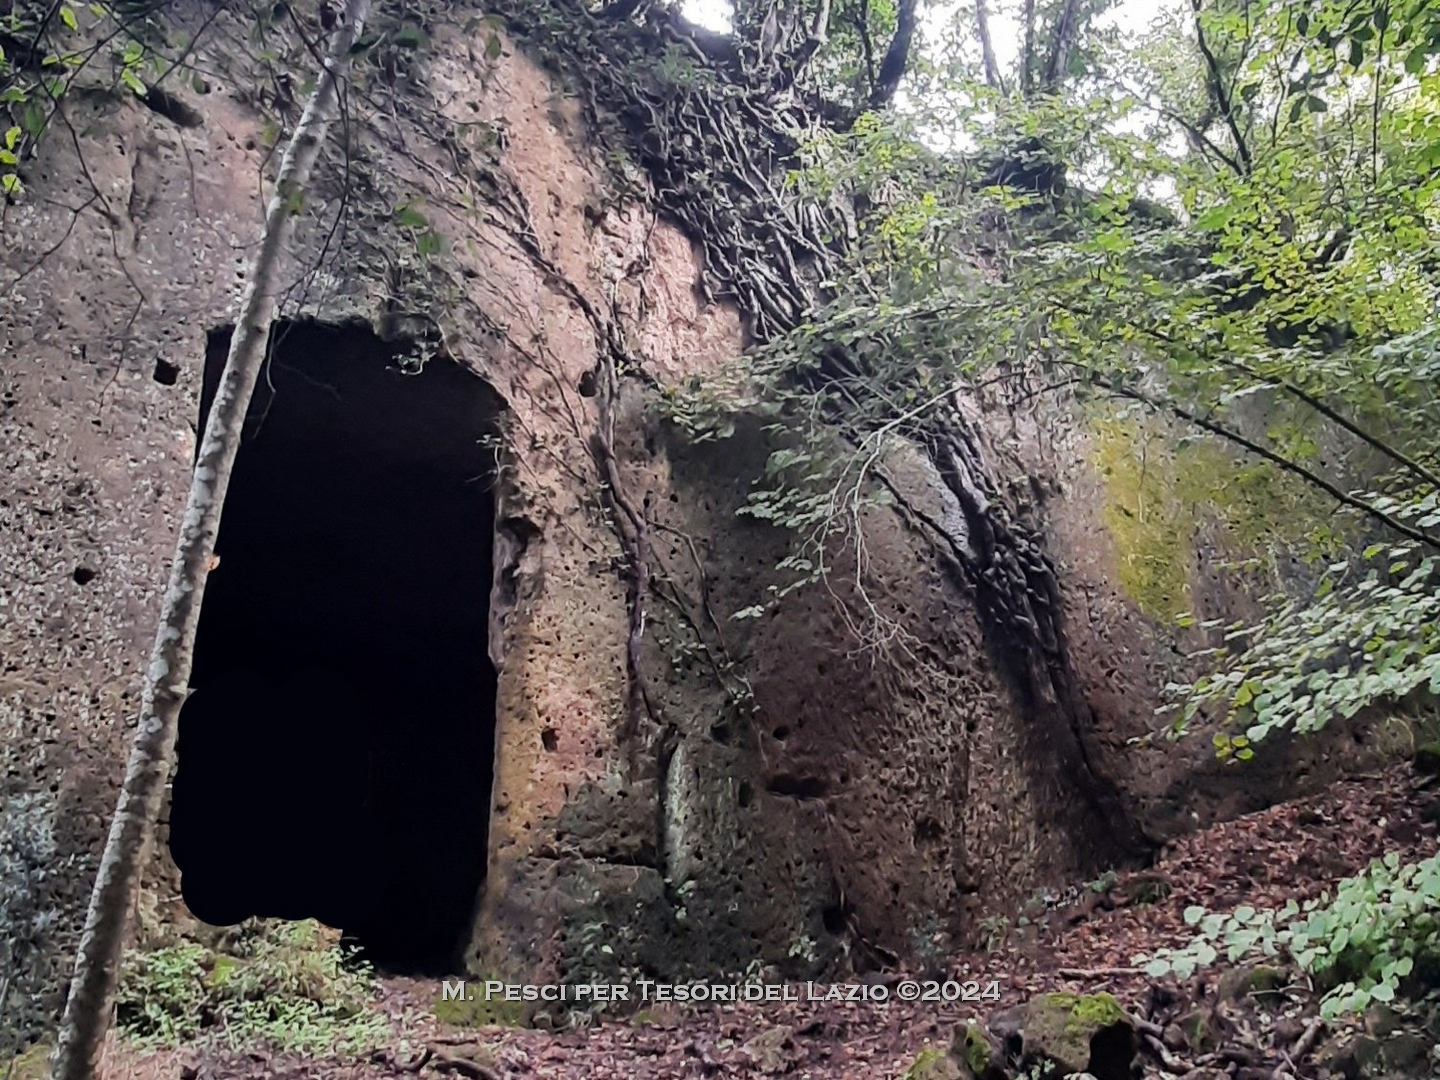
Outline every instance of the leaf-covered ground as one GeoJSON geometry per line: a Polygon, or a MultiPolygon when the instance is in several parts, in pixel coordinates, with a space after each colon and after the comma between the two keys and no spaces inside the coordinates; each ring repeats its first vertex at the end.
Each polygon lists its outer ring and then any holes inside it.
{"type": "Polygon", "coordinates": [[[499,1028],[464,1030],[447,1027],[428,1014],[438,984],[404,979],[384,980],[381,1005],[397,1028],[394,1045],[363,1056],[314,1058],[291,1054],[189,1050],[143,1055],[111,1041],[103,1068],[107,1080],[346,1080],[564,1078],[810,1077],[871,1079],[901,1077],[925,1047],[947,1047],[958,1023],[972,1017],[985,1020],[1047,990],[1112,991],[1137,1020],[1142,1033],[1141,1062],[1148,1076],[1191,1076],[1191,1080],[1278,1080],[1316,1076],[1317,1062],[1345,1033],[1345,1025],[1318,1025],[1315,997],[1304,985],[1291,985],[1265,1006],[1243,996],[1210,1013],[1217,1037],[1202,1055],[1179,1042],[1173,1021],[1200,1006],[1213,1009],[1225,969],[1219,964],[1182,984],[1152,980],[1132,965],[1136,954],[1189,941],[1184,908],[1280,907],[1289,897],[1304,900],[1393,850],[1407,860],[1431,856],[1437,849],[1440,785],[1427,786],[1405,766],[1335,784],[1320,796],[1277,806],[1173,843],[1153,869],[1079,887],[1078,897],[992,936],[991,950],[957,957],[951,975],[965,979],[1000,979],[1001,1001],[972,1004],[795,1002],[679,1008],[650,1007],[639,1018],[559,1033],[499,1028]]]}

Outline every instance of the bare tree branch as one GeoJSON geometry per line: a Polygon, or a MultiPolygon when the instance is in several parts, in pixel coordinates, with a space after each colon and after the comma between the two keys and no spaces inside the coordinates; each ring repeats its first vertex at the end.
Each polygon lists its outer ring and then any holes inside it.
{"type": "Polygon", "coordinates": [[[1253,169],[1253,160],[1248,144],[1239,127],[1238,119],[1235,114],[1230,92],[1226,85],[1222,68],[1206,37],[1202,17],[1202,0],[1192,0],[1197,43],[1206,64],[1208,79],[1221,115],[1235,143],[1236,152],[1243,166],[1243,171],[1246,175],[1253,169]]]}
{"type": "Polygon", "coordinates": [[[1034,48],[1036,15],[1035,0],[1025,0],[1023,13],[1024,27],[1023,55],[1021,65],[1021,94],[1028,99],[1033,91],[1034,81],[1034,48]]]}
{"type": "Polygon", "coordinates": [[[1042,75],[1041,90],[1048,93],[1054,91],[1064,76],[1068,65],[1070,53],[1078,36],[1080,19],[1080,0],[1065,0],[1053,34],[1050,51],[1042,75]]]}
{"type": "Polygon", "coordinates": [[[976,0],[976,16],[977,34],[981,48],[986,81],[989,86],[1004,93],[1005,87],[995,55],[989,25],[989,16],[986,0],[976,0]]]}
{"type": "Polygon", "coordinates": [[[807,36],[796,51],[783,65],[780,85],[782,89],[792,85],[816,53],[828,40],[828,30],[831,13],[831,0],[822,0],[807,36]]]}
{"type": "Polygon", "coordinates": [[[1202,125],[1191,122],[1178,113],[1164,105],[1150,100],[1144,93],[1128,85],[1122,80],[1116,80],[1115,85],[1163,118],[1173,122],[1182,129],[1191,145],[1197,152],[1210,154],[1239,175],[1244,175],[1244,168],[1236,158],[1217,145],[1202,129],[1202,125]]]}
{"type": "Polygon", "coordinates": [[[868,88],[873,92],[877,77],[873,44],[869,29],[869,0],[861,0],[859,17],[857,29],[859,35],[868,88]]]}

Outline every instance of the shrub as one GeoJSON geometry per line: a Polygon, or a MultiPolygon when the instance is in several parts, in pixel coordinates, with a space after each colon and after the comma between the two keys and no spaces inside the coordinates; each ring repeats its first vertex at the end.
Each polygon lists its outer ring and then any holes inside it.
{"type": "Polygon", "coordinates": [[[230,1046],[262,1044],[296,1052],[360,1051],[376,1044],[388,1033],[388,1025],[374,1005],[376,983],[372,969],[341,949],[333,934],[312,921],[289,923],[246,923],[221,953],[194,942],[183,942],[148,952],[132,951],[125,956],[117,999],[117,1020],[122,1034],[145,1046],[173,1046],[219,1039],[230,1046]]]}
{"type": "Polygon", "coordinates": [[[1411,975],[1433,977],[1440,960],[1440,855],[1403,866],[1394,853],[1372,863],[1364,873],[1340,882],[1333,897],[1327,893],[1302,905],[1292,900],[1279,910],[1260,911],[1245,905],[1226,915],[1191,906],[1185,913],[1186,922],[1199,930],[1188,946],[1136,958],[1154,978],[1171,973],[1183,978],[1218,959],[1222,949],[1232,963],[1254,956],[1285,957],[1327,989],[1320,1006],[1325,1018],[1364,1010],[1373,1002],[1391,1002],[1411,975]]]}

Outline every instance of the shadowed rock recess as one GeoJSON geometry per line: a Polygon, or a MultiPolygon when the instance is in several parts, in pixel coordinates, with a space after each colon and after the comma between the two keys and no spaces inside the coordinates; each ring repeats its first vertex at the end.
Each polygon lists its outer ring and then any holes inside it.
{"type": "MultiPolygon", "coordinates": [[[[231,924],[250,916],[313,917],[350,932],[374,960],[393,967],[441,972],[454,967],[483,873],[493,751],[495,675],[485,649],[493,524],[493,450],[483,438],[495,416],[494,397],[480,379],[445,361],[408,373],[368,330],[291,325],[277,328],[267,378],[251,407],[224,514],[198,636],[192,695],[182,712],[169,842],[189,909],[206,923],[231,924]]],[[[205,406],[222,368],[229,335],[213,334],[207,363],[205,406]]]]}

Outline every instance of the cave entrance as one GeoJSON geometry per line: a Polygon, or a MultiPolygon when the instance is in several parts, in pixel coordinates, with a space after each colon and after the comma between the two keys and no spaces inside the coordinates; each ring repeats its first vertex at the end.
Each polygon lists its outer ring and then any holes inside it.
{"type": "MultiPolygon", "coordinates": [[[[201,921],[227,926],[248,917],[315,918],[342,931],[385,970],[433,975],[455,970],[483,881],[493,767],[496,676],[487,650],[494,519],[494,431],[500,403],[488,384],[450,360],[432,359],[417,371],[404,369],[395,350],[365,327],[277,324],[265,373],[250,408],[223,515],[198,630],[190,697],[181,713],[169,837],[187,905],[201,921]]],[[[202,422],[225,362],[230,331],[210,334],[201,404],[202,422]]]]}

